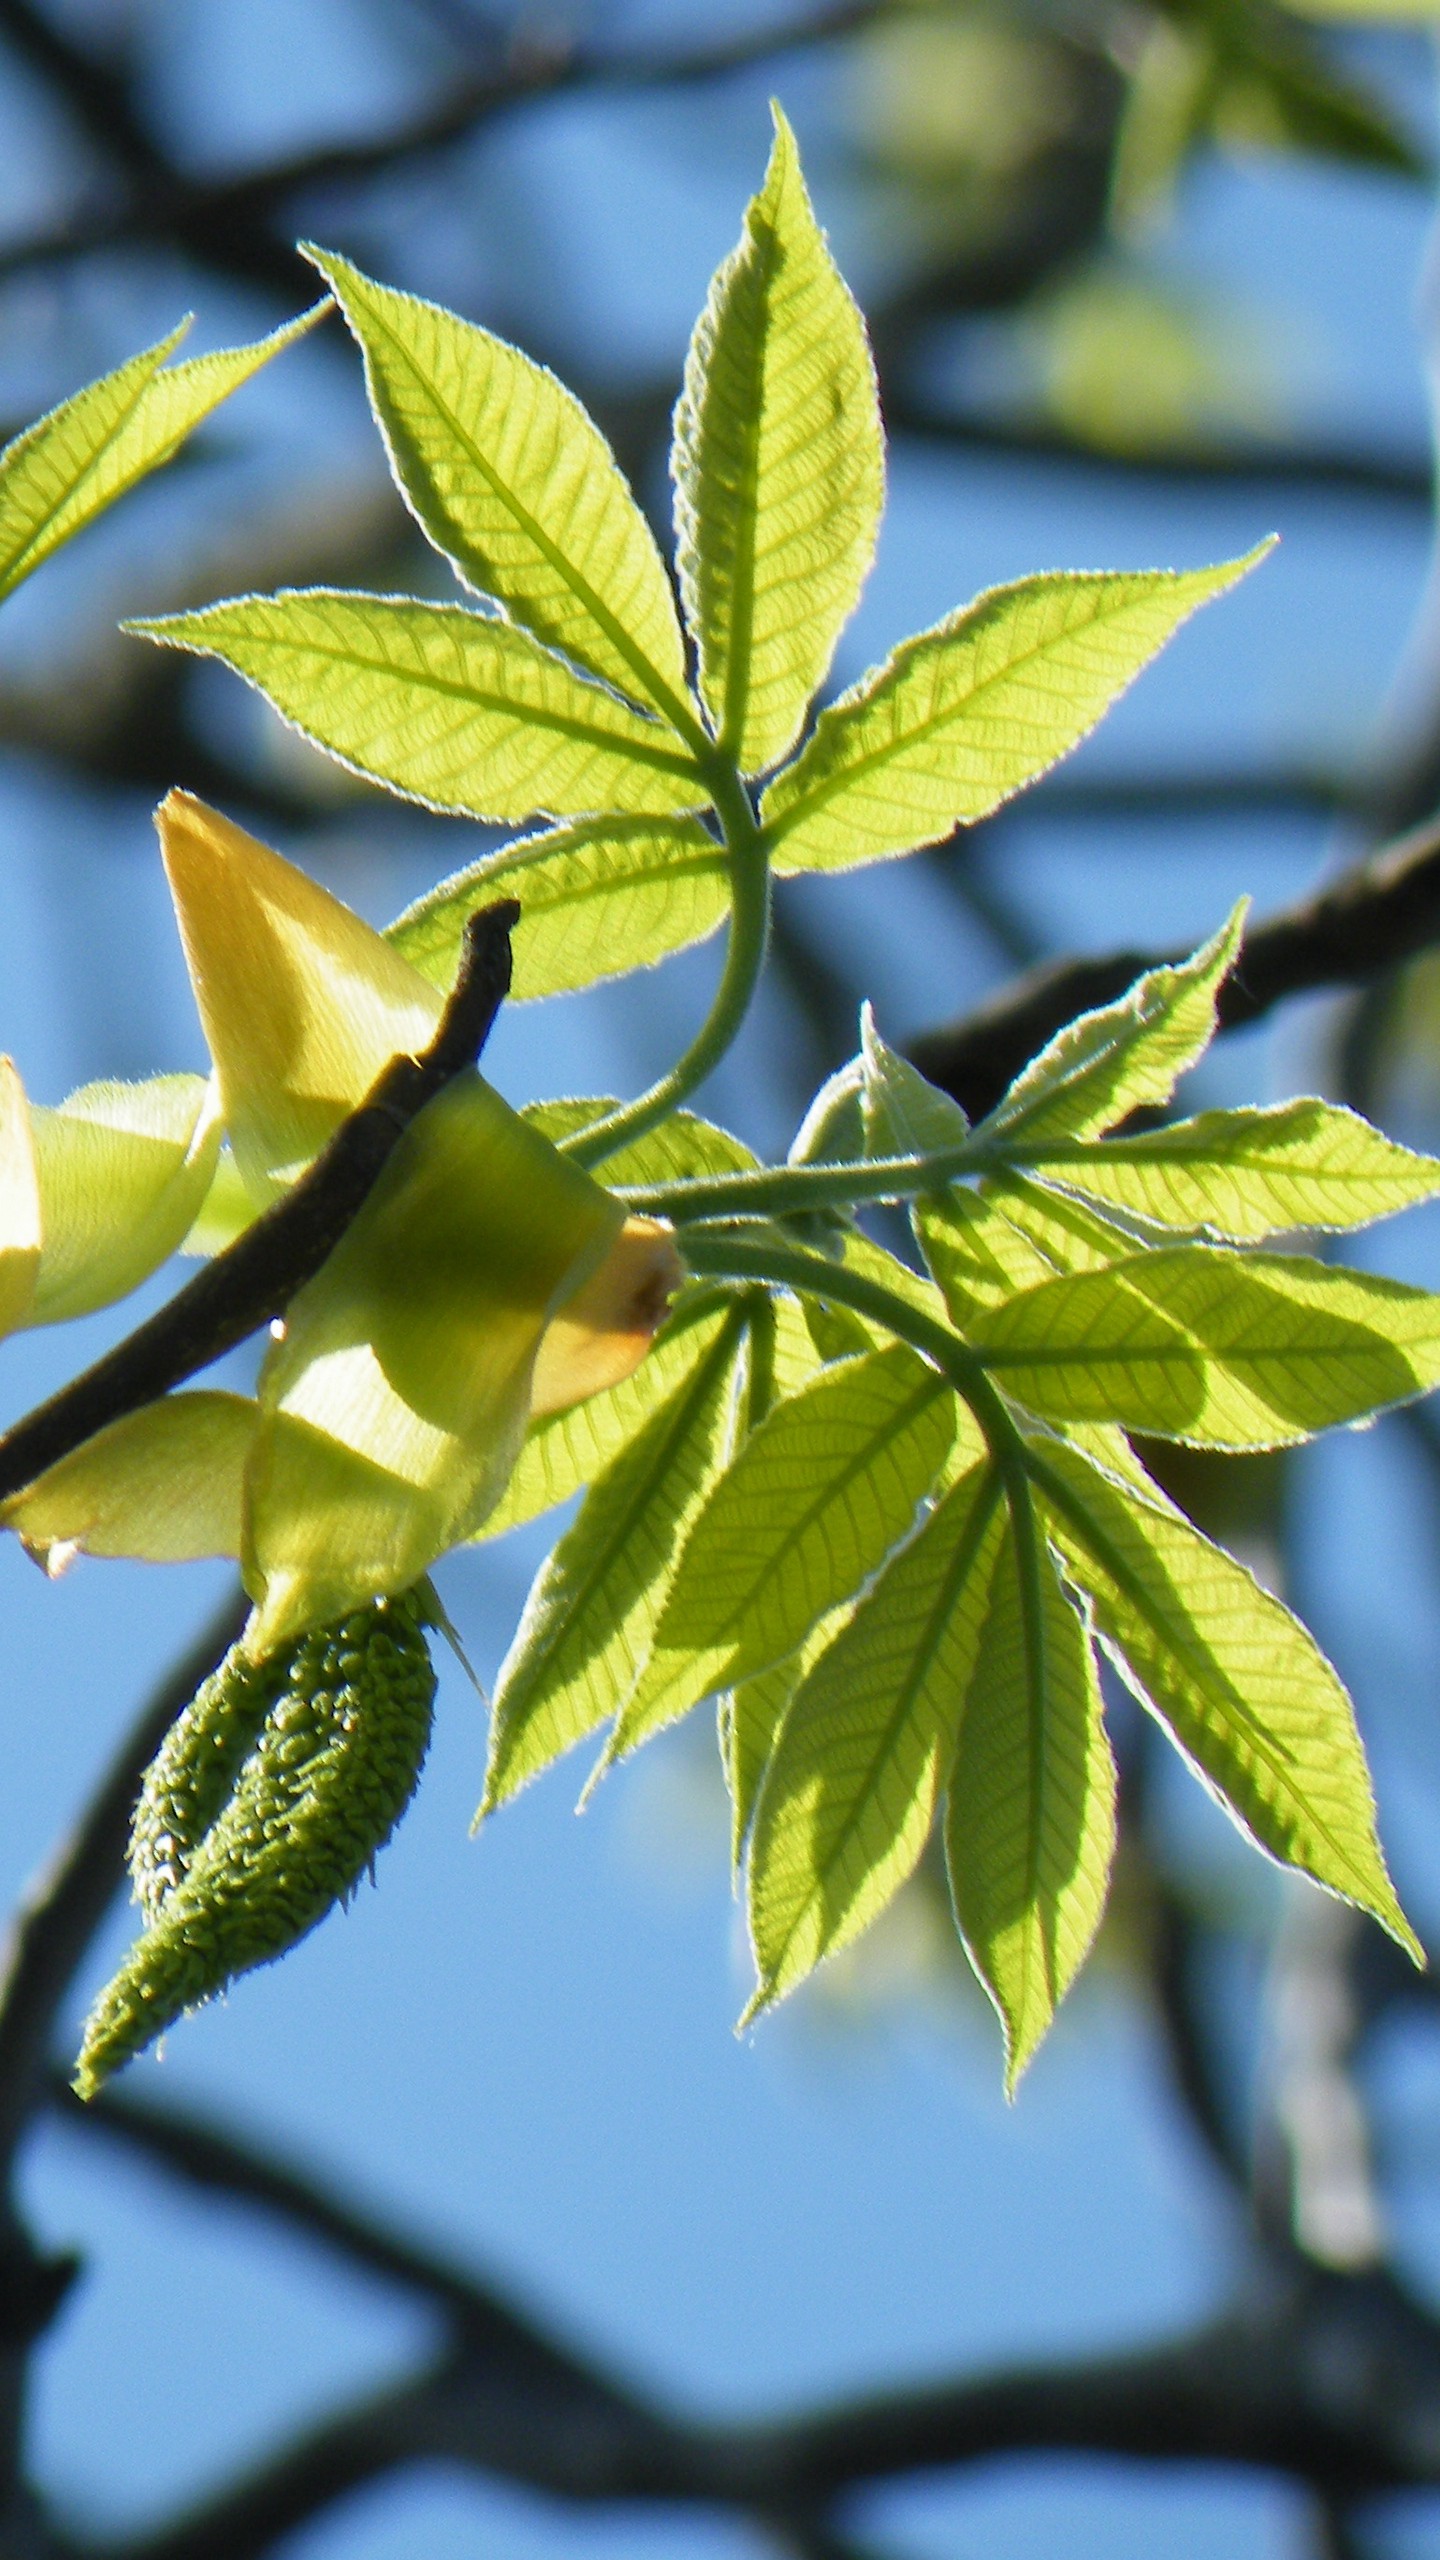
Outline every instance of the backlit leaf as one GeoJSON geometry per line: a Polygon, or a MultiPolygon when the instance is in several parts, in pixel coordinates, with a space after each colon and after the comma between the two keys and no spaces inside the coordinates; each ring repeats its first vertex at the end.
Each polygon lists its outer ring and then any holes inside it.
{"type": "Polygon", "coordinates": [[[1000,1153],[1014,1145],[1029,1152],[1054,1139],[1094,1137],[1137,1108],[1167,1104],[1180,1075],[1204,1053],[1214,1033],[1216,995],[1239,952],[1246,908],[1242,901],[1219,932],[1186,961],[1145,972],[1119,1001],[1082,1015],[1061,1030],[1015,1080],[984,1126],[1000,1153]]]}
{"type": "Polygon", "coordinates": [[[883,445],[873,367],[862,319],[815,223],[791,130],[777,108],[775,143],[764,186],[747,211],[741,243],[717,273],[692,341],[674,427],[677,560],[687,615],[698,645],[701,688],[717,730],[745,773],[765,770],[792,745],[871,564],[883,499],[883,445]]]}
{"type": "Polygon", "coordinates": [[[761,811],[779,872],[852,867],[908,852],[984,816],[1074,747],[1191,612],[1229,587],[1262,555],[1198,571],[1043,575],[990,591],[940,625],[907,641],[821,716],[811,741],[765,793],[761,811]]]}
{"type": "Polygon", "coordinates": [[[975,1666],[1002,1532],[998,1480],[989,1468],[972,1467],[898,1556],[801,1682],[774,1745],[756,1804],[749,1858],[749,1916],[760,1984],[747,2016],[752,2016],[796,1986],[821,1959],[853,1939],[877,1916],[912,1871],[928,1836],[975,1666]]]}
{"type": "Polygon", "coordinates": [[[422,974],[447,990],[455,975],[465,922],[478,907],[499,896],[519,899],[523,915],[513,934],[514,974],[510,997],[517,1002],[575,989],[638,969],[708,937],[724,921],[729,905],[728,859],[714,837],[695,820],[630,817],[584,821],[504,848],[430,890],[387,929],[387,939],[422,974]]]}
{"type": "Polygon", "coordinates": [[[376,283],[342,257],[307,246],[306,252],[330,286],[363,352],[369,394],[400,486],[425,533],[471,586],[495,598],[535,636],[627,693],[661,710],[687,696],[683,644],[668,579],[652,534],[597,427],[579,402],[553,375],[505,341],[435,305],[376,283]]]}
{"type": "Polygon", "coordinates": [[[197,612],[127,626],[162,643],[220,659],[255,686],[296,729],[357,772],[428,806],[506,822],[534,814],[689,810],[705,804],[709,794],[671,733],[580,676],[514,625],[448,605],[316,589],[230,600],[197,612]]]}
{"type": "Polygon", "coordinates": [[[963,1143],[969,1128],[963,1109],[883,1040],[875,1024],[872,1007],[867,1002],[861,1010],[862,1120],[866,1155],[876,1158],[908,1154],[926,1154],[963,1143]]]}
{"type": "Polygon", "coordinates": [[[215,352],[162,370],[188,323],[130,362],[88,386],[29,428],[0,454],[0,598],[9,594],[53,553],[143,477],[169,460],[192,429],[275,355],[314,325],[328,306],[322,304],[254,344],[215,352]]]}
{"type": "Polygon", "coordinates": [[[1114,1422],[1159,1436],[1230,1449],[1279,1446],[1420,1394],[1440,1380],[1440,1298],[1390,1280],[1305,1260],[1178,1246],[1134,1257],[1106,1269],[1055,1279],[971,1320],[968,1337],[1005,1390],[1051,1420],[1114,1422]]]}
{"type": "Polygon", "coordinates": [[[219,1115],[205,1078],[176,1074],[138,1084],[104,1083],[81,1088],[56,1109],[32,1106],[31,1121],[45,1238],[29,1322],[53,1323],[92,1311],[126,1295],[183,1244],[211,1187],[220,1139],[219,1115]]]}
{"type": "Polygon", "coordinates": [[[674,1558],[724,1460],[743,1314],[732,1309],[690,1372],[592,1487],[579,1513],[540,1571],[501,1671],[495,1693],[490,1756],[481,1814],[490,1813],[619,1707],[664,1599],[674,1558]]]}
{"type": "Polygon", "coordinates": [[[31,1119],[20,1074],[10,1057],[0,1058],[0,1334],[8,1333],[26,1321],[33,1304],[42,1246],[42,1215],[31,1119]]]}
{"type": "Polygon", "coordinates": [[[1007,2085],[1012,2091],[1088,1951],[1103,1909],[1115,1839],[1115,1773],[1104,1729],[1096,1664],[1086,1625],[1059,1587],[1053,1566],[1032,1524],[1027,1544],[1009,1523],[998,1554],[964,1705],[948,1791],[946,1851],[955,1916],[969,1954],[1000,2015],[1006,2038],[1007,2085]]]}
{"type": "Polygon", "coordinates": [[[1034,1169],[1092,1199],[1165,1226],[1206,1227],[1237,1240],[1253,1240],[1296,1227],[1337,1230],[1363,1226],[1440,1192],[1440,1162],[1393,1143],[1351,1110],[1309,1097],[1275,1108],[1216,1111],[1097,1147],[1074,1144],[1036,1150],[1034,1169]]]}
{"type": "Polygon", "coordinates": [[[1047,1443],[1037,1454],[1043,1467],[1039,1491],[1068,1564],[1092,1597],[1100,1632],[1123,1672],[1196,1770],[1260,1847],[1369,1911],[1412,1953],[1419,1953],[1394,1894],[1377,1839],[1372,1791],[1350,1701],[1337,1675],[1300,1622],[1238,1563],[1157,1498],[1116,1482],[1077,1451],[1047,1443]]]}
{"type": "Polygon", "coordinates": [[[16,1532],[29,1551],[52,1573],[58,1573],[76,1553],[168,1563],[241,1554],[244,1475],[259,1417],[255,1400],[217,1390],[179,1392],[143,1407],[97,1434],[0,1507],[0,1525],[16,1532]]]}

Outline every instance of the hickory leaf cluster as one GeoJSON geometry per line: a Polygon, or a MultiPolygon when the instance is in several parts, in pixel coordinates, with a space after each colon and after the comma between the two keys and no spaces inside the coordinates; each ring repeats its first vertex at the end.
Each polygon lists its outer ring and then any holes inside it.
{"type": "Polygon", "coordinates": [[[602,1737],[594,1775],[714,1699],[758,1974],[753,2016],[876,1918],[941,1828],[958,1930],[1003,2022],[1011,2083],[1040,2041],[1099,1924],[1115,1845],[1116,1789],[1099,1664],[1107,1657],[1258,1846],[1362,1906],[1416,1952],[1381,1856],[1365,1759],[1344,1687],[1295,1616],[1181,1515],[1134,1454],[1130,1431],[1221,1449],[1275,1448],[1418,1395],[1440,1380],[1440,1298],[1289,1250],[1297,1229],[1349,1230],[1440,1191],[1440,1168],[1323,1101],[1170,1117],[1177,1082],[1206,1050],[1244,921],[1061,1032],[978,1127],[887,1044],[871,1014],[777,1166],[686,1107],[743,1022],[765,964],[771,877],[898,858],[982,816],[1073,748],[1182,621],[1260,557],[1187,572],[1037,575],[980,596],[816,710],[873,554],[883,501],[883,441],[865,329],[811,213],[791,132],[779,115],[771,164],[694,334],[674,434],[678,590],[595,425],[553,376],[484,330],[310,250],[357,343],[398,489],[468,595],[454,603],[317,590],[242,597],[135,627],[233,667],[314,743],[381,785],[438,809],[544,824],[436,886],[380,936],[230,821],[172,794],[160,835],[215,1072],[31,1113],[13,1079],[0,1118],[0,1293],[58,1315],[120,1293],[175,1245],[221,1251],[314,1157],[393,1053],[424,1048],[477,906],[516,899],[514,995],[540,998],[639,968],[727,928],[714,1002],[687,1049],[646,1093],[510,1107],[472,1072],[420,1113],[330,1260],[293,1300],[249,1399],[194,1388],[128,1414],[5,1504],[3,1516],[38,1554],[237,1555],[256,1610],[240,1653],[196,1701],[146,1791],[134,1852],[147,1930],[91,2023],[87,2085],[234,1972],[283,1950],[348,1888],[399,1812],[423,1747],[428,1568],[445,1551],[583,1497],[538,1574],[496,1686],[483,1815],[584,1739],[602,1737]],[[914,1258],[887,1251],[863,1224],[877,1202],[907,1206],[914,1258]],[[405,1734],[386,1725],[392,1677],[384,1613],[406,1630],[405,1734]]]}

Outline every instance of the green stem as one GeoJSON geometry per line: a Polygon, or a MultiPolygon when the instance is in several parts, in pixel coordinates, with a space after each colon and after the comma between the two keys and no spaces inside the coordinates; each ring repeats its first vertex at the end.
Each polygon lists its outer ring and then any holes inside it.
{"type": "Polygon", "coordinates": [[[968,1140],[935,1152],[830,1164],[794,1164],[710,1177],[697,1177],[662,1185],[618,1188],[617,1194],[633,1212],[666,1217],[681,1225],[693,1220],[751,1216],[786,1217],[828,1208],[843,1209],[874,1201],[902,1199],[938,1189],[981,1168],[968,1140]]]}
{"type": "Polygon", "coordinates": [[[770,882],[768,856],[744,783],[733,764],[712,751],[707,775],[730,863],[731,909],[725,966],[710,1012],[697,1037],[669,1072],[634,1102],[623,1105],[563,1142],[563,1151],[583,1167],[592,1168],[660,1123],[704,1081],[730,1048],[749,1010],[765,963],[770,929],[770,882]]]}

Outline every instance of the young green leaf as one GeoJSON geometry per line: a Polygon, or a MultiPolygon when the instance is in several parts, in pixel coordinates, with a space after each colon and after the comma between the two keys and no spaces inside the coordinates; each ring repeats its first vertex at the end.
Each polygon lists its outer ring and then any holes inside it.
{"type": "Polygon", "coordinates": [[[219,659],[259,690],[300,733],[362,775],[431,807],[502,821],[527,818],[539,809],[554,815],[695,809],[709,798],[688,756],[667,730],[580,676],[517,627],[452,606],[318,589],[230,600],[199,611],[126,626],[145,637],[219,659]]]}
{"type": "Polygon", "coordinates": [[[1137,1240],[1071,1198],[1013,1178],[986,1182],[978,1192],[957,1189],[917,1201],[911,1217],[929,1268],[941,1288],[953,1322],[964,1331],[976,1314],[1067,1271],[1100,1269],[1134,1254],[1137,1240]]]}
{"type": "Polygon", "coordinates": [[[184,1242],[211,1188],[220,1140],[220,1119],[205,1078],[175,1074],[132,1085],[109,1083],[82,1087],[56,1109],[32,1105],[31,1118],[42,1213],[44,1245],[29,1322],[37,1324],[61,1321],[98,1309],[129,1293],[184,1242]]]}
{"type": "Polygon", "coordinates": [[[788,1709],[803,1679],[852,1614],[844,1605],[818,1622],[803,1645],[783,1662],[741,1683],[723,1699],[720,1727],[722,1759],[732,1806],[731,1843],[733,1868],[739,1870],[765,1771],[788,1709]]]}
{"type": "Polygon", "coordinates": [[[865,1063],[858,1055],[830,1075],[814,1095],[788,1151],[787,1162],[794,1164],[853,1162],[863,1158],[865,1151],[865,1125],[863,1109],[865,1063]]]}
{"type": "MultiPolygon", "coordinates": [[[[734,1133],[682,1109],[604,1159],[604,1176],[609,1187],[661,1185],[694,1177],[755,1170],[759,1159],[734,1133]]],[[[522,1116],[564,1151],[567,1141],[619,1107],[617,1102],[607,1097],[566,1097],[527,1105],[522,1116]]]]}
{"type": "Polygon", "coordinates": [[[911,1525],[948,1452],[957,1426],[957,1403],[949,1384],[910,1348],[898,1344],[825,1369],[810,1385],[778,1406],[749,1440],[713,1493],[690,1535],[656,1630],[656,1647],[713,1657],[709,1687],[727,1687],[789,1655],[830,1608],[855,1594],[911,1525]]]}
{"type": "Polygon", "coordinates": [[[1047,1141],[1096,1137],[1137,1107],[1166,1105],[1181,1074],[1203,1054],[1214,1034],[1216,994],[1239,953],[1247,902],[1240,902],[1219,932],[1187,960],[1148,971],[1117,1002],[1084,1014],[1060,1031],[1014,1082],[984,1125],[999,1154],[1013,1145],[1022,1164],[1047,1141]]]}
{"type": "Polygon", "coordinates": [[[1097,1670],[1088,1628],[1062,1592],[1042,1540],[1029,1518],[1008,1524],[996,1564],[960,1724],[959,1744],[949,1779],[946,1830],[947,1863],[957,1926],[1005,2028],[1007,2088],[1012,2092],[1089,1949],[1103,1909],[1115,1841],[1115,1772],[1104,1728],[1097,1670]]]}
{"type": "Polygon", "coordinates": [[[216,352],[163,370],[164,361],[184,335],[188,322],[114,372],[87,386],[16,438],[0,456],[0,599],[9,594],[51,555],[140,480],[169,460],[189,433],[267,361],[314,325],[329,305],[323,303],[254,344],[216,352]]]}
{"type": "Polygon", "coordinates": [[[1395,1897],[1376,1835],[1373,1795],[1350,1700],[1334,1670],[1299,1621],[1239,1564],[1155,1495],[1118,1482],[1076,1450],[1049,1443],[1036,1450],[1040,1495],[1069,1570],[1090,1594],[1106,1649],[1189,1761],[1258,1846],[1373,1914],[1417,1959],[1419,1951],[1395,1897]]]}
{"type": "Polygon", "coordinates": [[[624,1451],[594,1483],[576,1519],[539,1573],[497,1682],[488,1768],[480,1816],[487,1815],[616,1710],[663,1603],[675,1555],[723,1464],[744,1318],[738,1307],[725,1317],[699,1360],[624,1451]]]}
{"type": "Polygon", "coordinates": [[[639,969],[707,938],[723,922],[729,907],[729,871],[726,852],[697,820],[632,817],[585,821],[516,843],[438,884],[387,928],[387,939],[426,977],[447,990],[454,978],[465,924],[476,908],[495,896],[517,897],[523,912],[513,935],[514,973],[510,999],[522,1001],[576,989],[639,969]]]}
{"type": "Polygon", "coordinates": [[[822,715],[806,748],[765,793],[761,812],[779,873],[852,867],[909,852],[984,816],[1074,748],[1192,611],[1233,585],[1263,555],[1259,553],[1192,573],[1044,574],[990,591],[944,623],[909,640],[822,715]]]}
{"type": "Polygon", "coordinates": [[[677,560],[686,612],[697,641],[701,689],[720,738],[747,774],[766,770],[792,746],[871,565],[884,493],[883,443],[874,372],[862,318],[834,264],[811,209],[792,132],[777,108],[775,143],[764,186],[747,211],[742,241],[717,274],[691,343],[676,419],[672,465],[676,496],[677,560]]]}
{"type": "Polygon", "coordinates": [[[1245,1242],[1298,1227],[1337,1230],[1361,1227],[1440,1192],[1440,1162],[1396,1144],[1348,1109],[1309,1096],[1276,1108],[1214,1111],[1155,1130],[1090,1147],[1080,1142],[1040,1147],[1030,1159],[1034,1171],[1091,1199],[1163,1226],[1201,1228],[1245,1242]]]}
{"type": "Polygon", "coordinates": [[[913,1541],[901,1551],[800,1684],[773,1747],[755,1808],[749,1862],[749,1917],[760,1982],[746,2019],[792,1990],[820,1961],[862,1932],[911,1874],[928,1835],[977,1658],[1002,1531],[998,1479],[991,1468],[973,1466],[945,1497],[913,1541]]]}
{"type": "Polygon", "coordinates": [[[1115,1422],[1162,1437],[1234,1449],[1280,1446],[1416,1396],[1440,1381],[1440,1297],[1371,1275],[1299,1259],[1179,1246],[1135,1256],[1108,1268],[1050,1281],[972,1319],[968,1338],[1005,1390],[1054,1422],[1115,1422]]]}
{"type": "Polygon", "coordinates": [[[340,256],[307,245],[304,252],[327,280],[362,351],[370,400],[399,485],[423,531],[472,587],[495,598],[534,635],[622,691],[665,714],[687,701],[683,642],[668,579],[651,532],[594,420],[556,377],[503,340],[435,305],[380,285],[340,256]]]}
{"type": "Polygon", "coordinates": [[[865,1155],[876,1158],[909,1154],[926,1154],[964,1142],[969,1124],[961,1108],[883,1040],[875,1024],[872,1007],[866,1002],[861,1010],[862,1068],[861,1112],[865,1155]]]}

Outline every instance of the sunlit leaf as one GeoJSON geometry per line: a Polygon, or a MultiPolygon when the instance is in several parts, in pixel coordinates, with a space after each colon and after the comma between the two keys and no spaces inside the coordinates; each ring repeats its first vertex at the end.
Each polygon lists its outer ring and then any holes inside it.
{"type": "Polygon", "coordinates": [[[1239,903],[1221,930],[1188,960],[1145,972],[1119,1001],[1084,1014],[1062,1029],[1012,1084],[985,1124],[985,1134],[1002,1157],[1012,1147],[1033,1151],[1048,1141],[1096,1136],[1139,1107],[1167,1104],[1180,1075],[1203,1054],[1214,1034],[1216,996],[1239,951],[1247,902],[1239,903]]]}
{"type": "Polygon", "coordinates": [[[1101,1146],[1041,1144],[1032,1157],[1034,1169],[1094,1200],[1166,1226],[1208,1227],[1223,1235],[1247,1241],[1298,1227],[1337,1230],[1363,1226],[1440,1192],[1440,1162],[1393,1143],[1353,1111],[1310,1097],[1275,1108],[1215,1111],[1135,1136],[1114,1138],[1101,1146]]]}
{"type": "Polygon", "coordinates": [[[188,322],[123,367],[89,385],[28,429],[0,454],[0,598],[10,593],[57,549],[150,472],[167,462],[194,427],[275,355],[310,328],[328,306],[322,304],[254,344],[223,350],[164,369],[164,361],[183,337],[188,322]]]}
{"type": "Polygon", "coordinates": [[[1416,1396],[1440,1380],[1440,1298],[1393,1281],[1298,1259],[1172,1246],[1103,1269],[1052,1280],[972,1319],[968,1337],[1006,1391],[1051,1420],[1114,1422],[1158,1436],[1229,1448],[1275,1447],[1416,1396]]]}
{"type": "Polygon", "coordinates": [[[588,681],[512,624],[447,605],[317,589],[230,600],[197,612],[127,626],[152,639],[222,660],[252,684],[305,736],[362,775],[432,807],[508,822],[542,811],[555,815],[695,809],[710,796],[671,733],[588,681]]]}
{"type": "Polygon", "coordinates": [[[1263,555],[1258,553],[1200,571],[1038,576],[988,592],[944,623],[907,641],[822,716],[805,750],[766,791],[761,812],[779,872],[845,868],[909,852],[985,815],[1072,749],[1195,608],[1228,589],[1263,555]]]}
{"type": "Polygon", "coordinates": [[[26,1321],[33,1303],[42,1250],[42,1214],[31,1119],[20,1074],[9,1057],[0,1057],[0,1334],[7,1333],[26,1321]]]}
{"type": "Polygon", "coordinates": [[[451,877],[423,896],[387,929],[387,940],[435,985],[448,988],[455,974],[465,922],[476,909],[497,896],[518,898],[523,913],[513,935],[514,973],[511,995],[516,1002],[564,992],[648,966],[711,935],[725,918],[729,903],[728,857],[712,835],[696,820],[631,817],[585,821],[522,841],[451,877]]]}
{"type": "Polygon", "coordinates": [[[435,305],[376,283],[342,257],[308,246],[305,252],[329,283],[364,354],[368,390],[399,483],[422,529],[472,587],[499,600],[519,623],[622,691],[661,710],[687,696],[683,643],[668,579],[652,534],[593,419],[558,379],[505,341],[435,305]]]}
{"type": "Polygon", "coordinates": [[[749,1858],[748,1911],[760,1982],[747,2018],[793,1989],[821,1959],[859,1935],[912,1873],[929,1832],[977,1659],[1001,1534],[997,1481],[991,1470],[971,1467],[802,1679],[776,1740],[755,1807],[749,1858]]]}
{"type": "Polygon", "coordinates": [[[776,140],[764,186],[747,210],[741,243],[719,271],[692,340],[674,429],[677,561],[686,610],[698,647],[701,688],[716,728],[745,773],[765,770],[793,744],[871,564],[884,497],[883,444],[873,366],[862,319],[815,223],[790,127],[776,108],[776,140]]]}
{"type": "Polygon", "coordinates": [[[498,1678],[482,1815],[495,1808],[617,1710],[662,1604],[674,1558],[724,1459],[743,1316],[737,1308],[725,1317],[696,1363],[623,1452],[594,1483],[577,1517],[541,1570],[498,1678]]]}
{"type": "Polygon", "coordinates": [[[1040,1492],[1070,1567],[1090,1594],[1105,1645],[1184,1754],[1258,1845],[1369,1911],[1412,1953],[1419,1952],[1395,1897],[1376,1836],[1373,1795],[1351,1704],[1337,1675],[1300,1622],[1238,1563],[1165,1504],[1113,1479],[1075,1450],[1045,1444],[1040,1492]]]}
{"type": "Polygon", "coordinates": [[[1048,1555],[1031,1522],[1024,1531],[1011,1522],[1000,1545],[960,1722],[959,1742],[947,1789],[946,1853],[956,1920],[975,1968],[993,2000],[1005,2030],[1007,2084],[1012,2091],[1088,1951],[1103,1909],[1115,1839],[1115,1773],[1105,1732],[1094,1652],[1083,1619],[1061,1591],[1048,1555]]]}
{"type": "Polygon", "coordinates": [[[876,1027],[872,1009],[867,1002],[861,1011],[861,1111],[865,1154],[877,1158],[914,1153],[927,1154],[962,1143],[969,1132],[964,1110],[883,1040],[876,1027]]]}

